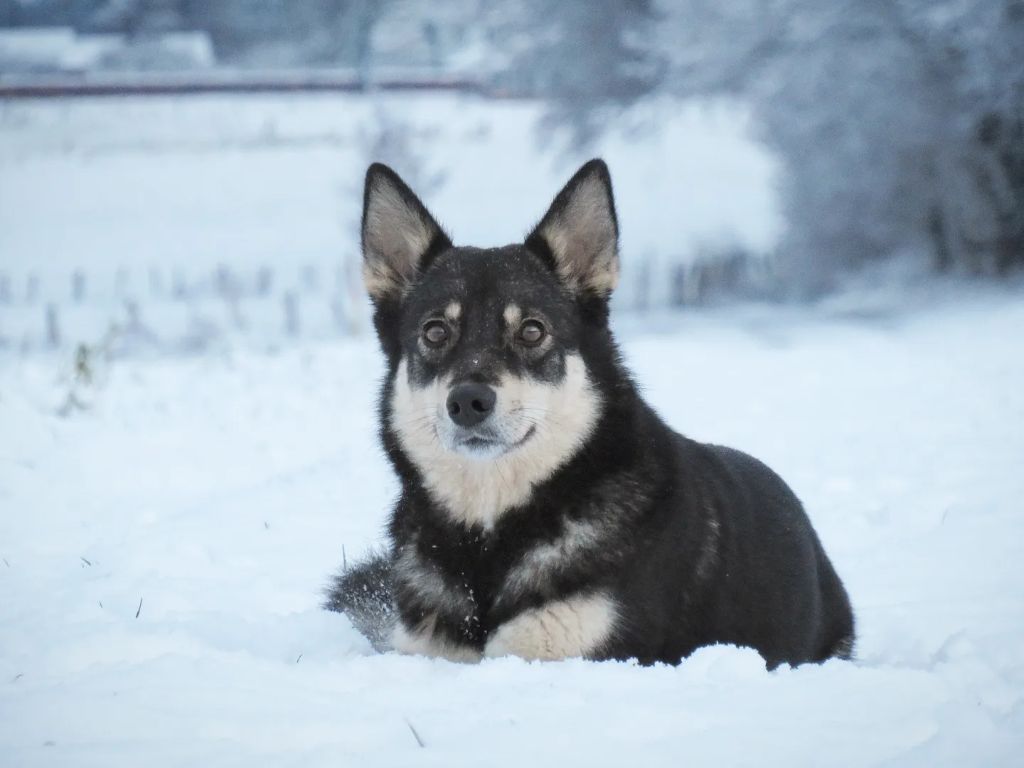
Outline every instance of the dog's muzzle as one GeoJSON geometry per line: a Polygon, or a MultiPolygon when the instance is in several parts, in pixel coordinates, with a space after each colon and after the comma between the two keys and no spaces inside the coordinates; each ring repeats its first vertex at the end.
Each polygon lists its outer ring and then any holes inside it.
{"type": "Polygon", "coordinates": [[[520,446],[534,434],[535,430],[532,425],[522,437],[509,435],[500,418],[496,416],[498,395],[492,387],[484,383],[470,382],[456,385],[450,390],[446,402],[446,411],[452,428],[446,430],[451,449],[481,460],[492,459],[520,446]]]}

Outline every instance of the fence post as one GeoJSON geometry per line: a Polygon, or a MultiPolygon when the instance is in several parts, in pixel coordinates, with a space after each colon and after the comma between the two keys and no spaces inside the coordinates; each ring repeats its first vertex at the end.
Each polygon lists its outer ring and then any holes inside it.
{"type": "Polygon", "coordinates": [[[649,255],[639,262],[636,272],[635,309],[642,312],[650,309],[651,303],[651,269],[649,255]]]}
{"type": "Polygon", "coordinates": [[[683,264],[675,264],[673,268],[671,286],[671,292],[669,302],[672,307],[677,308],[685,306],[687,302],[686,300],[688,287],[687,278],[686,279],[687,267],[683,264]]]}
{"type": "Polygon", "coordinates": [[[227,266],[221,264],[216,267],[214,274],[214,284],[216,292],[223,298],[228,296],[231,291],[232,280],[230,272],[227,266]]]}
{"type": "Polygon", "coordinates": [[[300,322],[298,302],[298,297],[293,291],[285,292],[283,300],[284,304],[285,326],[285,330],[286,334],[293,337],[298,337],[300,330],[300,322]]]}
{"type": "Polygon", "coordinates": [[[75,303],[80,303],[83,301],[85,294],[85,274],[80,270],[76,270],[73,274],[71,288],[72,298],[75,303]]]}
{"type": "Polygon", "coordinates": [[[314,265],[308,264],[302,268],[302,278],[306,292],[316,292],[319,282],[317,269],[314,265]]]}
{"type": "Polygon", "coordinates": [[[52,348],[57,348],[60,344],[60,333],[58,313],[56,305],[52,303],[47,305],[45,315],[46,337],[48,345],[52,348]]]}
{"type": "Polygon", "coordinates": [[[256,287],[257,294],[262,297],[267,296],[271,291],[273,280],[273,272],[269,267],[263,266],[257,274],[256,287]]]}
{"type": "Polygon", "coordinates": [[[172,276],[172,285],[171,290],[173,298],[179,301],[183,301],[187,298],[188,290],[186,283],[186,279],[182,272],[174,269],[172,276]]]}

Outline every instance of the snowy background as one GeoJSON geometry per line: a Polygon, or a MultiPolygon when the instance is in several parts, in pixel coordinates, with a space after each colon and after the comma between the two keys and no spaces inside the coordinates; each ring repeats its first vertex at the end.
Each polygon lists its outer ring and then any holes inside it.
{"type": "Polygon", "coordinates": [[[0,766],[272,765],[1018,765],[1024,745],[1024,289],[1016,265],[1024,260],[1024,33],[1020,2],[770,3],[489,3],[315,2],[271,4],[258,16],[250,2],[0,0],[0,92],[44,77],[115,76],[128,85],[231,67],[232,78],[258,67],[349,67],[365,80],[396,66],[428,79],[472,75],[485,89],[50,98],[0,97],[0,766]],[[769,672],[753,651],[705,648],[678,666],[491,660],[473,666],[373,652],[345,617],[319,609],[328,575],[379,543],[397,487],[375,438],[374,403],[381,365],[358,275],[357,231],[362,175],[372,159],[394,163],[460,243],[486,245],[518,240],[580,162],[596,154],[610,162],[621,224],[624,278],[612,319],[626,358],[650,400],[670,424],[694,438],[742,448],[775,468],[800,496],[852,598],[858,622],[857,659],[769,672]]]}
{"type": "MultiPolygon", "coordinates": [[[[543,110],[535,101],[497,101],[458,95],[380,96],[271,95],[0,101],[0,347],[27,350],[96,342],[113,325],[120,327],[119,343],[158,349],[205,348],[239,336],[262,346],[292,337],[331,338],[365,329],[369,319],[359,269],[358,234],[364,169],[374,160],[387,159],[413,185],[460,244],[503,244],[521,240],[587,154],[543,151],[533,130],[543,110]]],[[[776,167],[770,155],[746,135],[747,112],[736,103],[718,102],[674,107],[666,101],[633,109],[636,121],[662,114],[667,128],[638,142],[618,131],[587,151],[604,156],[612,166],[623,235],[625,280],[619,299],[625,307],[664,306],[683,300],[691,286],[671,279],[704,253],[736,250],[767,255],[781,227],[772,185],[776,167]]]]}

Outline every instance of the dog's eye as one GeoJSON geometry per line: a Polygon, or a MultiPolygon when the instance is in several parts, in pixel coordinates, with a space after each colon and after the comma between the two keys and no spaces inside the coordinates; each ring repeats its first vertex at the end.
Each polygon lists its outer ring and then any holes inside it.
{"type": "Polygon", "coordinates": [[[527,346],[536,346],[543,340],[546,334],[544,326],[539,321],[533,320],[527,320],[521,325],[517,334],[518,341],[527,346]]]}
{"type": "Polygon", "coordinates": [[[427,322],[423,327],[423,337],[426,343],[430,346],[437,347],[442,345],[448,340],[449,332],[445,323],[439,320],[433,320],[427,322]]]}

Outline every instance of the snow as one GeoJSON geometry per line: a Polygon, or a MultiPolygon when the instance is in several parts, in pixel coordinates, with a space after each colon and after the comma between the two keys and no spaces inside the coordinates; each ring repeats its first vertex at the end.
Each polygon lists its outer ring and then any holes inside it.
{"type": "Polygon", "coordinates": [[[743,309],[620,322],[625,352],[648,396],[668,421],[694,437],[739,446],[768,462],[798,491],[851,594],[859,621],[858,660],[767,672],[755,652],[723,647],[704,649],[679,666],[644,668],[624,663],[488,661],[473,666],[373,652],[344,617],[318,610],[319,591],[331,571],[377,542],[396,487],[374,437],[373,404],[380,363],[371,338],[299,345],[274,354],[240,350],[221,355],[117,359],[105,365],[86,411],[56,417],[67,391],[61,356],[4,357],[0,372],[0,592],[0,762],[13,765],[399,765],[646,764],[1012,765],[1024,743],[1024,572],[1023,454],[1024,362],[1020,346],[1024,297],[986,292],[966,301],[864,321],[826,310],[743,309]]]}
{"type": "MultiPolygon", "coordinates": [[[[332,572],[378,543],[397,488],[375,438],[375,397],[382,361],[366,326],[331,327],[325,284],[303,293],[303,334],[289,339],[278,327],[279,296],[247,298],[237,307],[168,299],[170,272],[209,276],[221,263],[242,271],[270,265],[281,291],[311,263],[324,275],[351,251],[366,140],[379,104],[414,127],[410,152],[446,180],[425,197],[462,242],[495,243],[519,237],[579,160],[534,143],[535,105],[445,97],[392,100],[278,97],[2,103],[0,107],[0,273],[12,295],[0,298],[0,766],[365,765],[1016,765],[1024,742],[1024,431],[1024,291],[938,287],[908,297],[883,284],[807,308],[746,306],[678,313],[614,314],[624,353],[648,397],[670,424],[696,438],[734,446],[765,460],[797,490],[850,593],[859,620],[857,660],[767,672],[755,652],[730,647],[705,648],[677,667],[588,662],[530,663],[508,658],[467,665],[374,652],[344,616],[319,610],[320,592],[332,572]],[[131,297],[160,338],[155,345],[103,345],[107,321],[131,297]],[[171,344],[175,323],[214,322],[216,310],[245,320],[214,344],[171,344]],[[64,341],[49,351],[39,344],[44,301],[60,311],[64,341]],[[81,305],[68,299],[68,275],[83,268],[88,287],[81,305]],[[87,341],[88,382],[73,367],[76,341],[87,341]],[[163,270],[164,288],[144,290],[150,267],[163,270]],[[24,289],[32,274],[40,280],[35,300],[24,289]]],[[[602,147],[616,180],[627,273],[641,259],[687,258],[692,245],[731,237],[756,250],[770,247],[777,231],[770,160],[743,136],[741,115],[721,106],[675,114],[658,104],[637,109],[631,120],[667,119],[666,134],[612,135],[602,147]]]]}
{"type": "MultiPolygon", "coordinates": [[[[143,322],[161,336],[181,339],[180,328],[223,314],[223,300],[188,306],[170,297],[172,283],[209,284],[215,268],[229,268],[251,283],[260,268],[271,271],[275,295],[270,307],[242,305],[241,316],[255,324],[270,311],[280,334],[280,295],[289,289],[303,294],[303,336],[336,335],[327,302],[349,293],[337,275],[353,271],[364,169],[374,159],[393,161],[460,244],[501,244],[520,240],[586,156],[564,152],[559,135],[543,137],[534,128],[541,111],[536,103],[450,95],[299,95],[168,97],[0,102],[0,280],[7,277],[13,298],[23,300],[33,277],[38,281],[37,300],[58,302],[66,344],[90,342],[112,322],[121,321],[126,300],[139,305],[143,322]],[[382,118],[406,138],[383,159],[374,153],[382,118]],[[83,307],[70,306],[72,274],[85,272],[83,307]],[[320,293],[311,297],[303,273],[314,273],[320,293]]],[[[593,150],[611,163],[626,250],[635,257],[626,265],[621,296],[632,297],[640,264],[687,263],[708,249],[740,247],[759,254],[771,249],[781,229],[773,185],[775,166],[770,156],[747,136],[745,110],[723,102],[672,109],[666,103],[639,106],[627,117],[642,141],[630,133],[613,133],[593,150]]],[[[44,313],[37,305],[12,308],[0,324],[0,343],[39,347],[44,313]]],[[[654,279],[655,304],[672,281],[654,279]]],[[[223,333],[232,331],[231,323],[218,323],[223,333]]]]}

